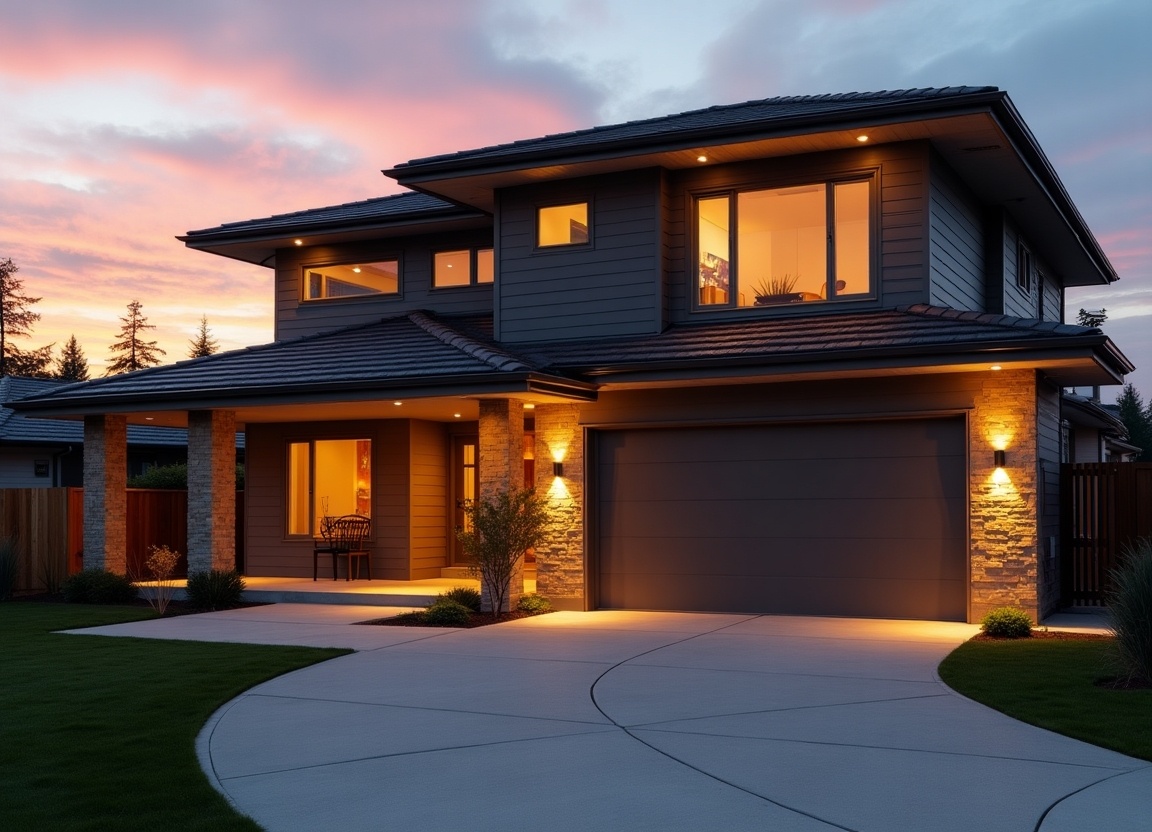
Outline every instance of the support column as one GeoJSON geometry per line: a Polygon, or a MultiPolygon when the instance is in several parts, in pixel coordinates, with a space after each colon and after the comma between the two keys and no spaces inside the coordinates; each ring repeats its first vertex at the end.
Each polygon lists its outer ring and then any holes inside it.
{"type": "MultiPolygon", "coordinates": [[[[479,499],[490,499],[503,492],[515,492],[523,489],[523,454],[524,419],[523,406],[519,401],[502,399],[479,401],[479,499]]],[[[505,611],[513,608],[523,593],[523,563],[522,558],[512,574],[505,611]]],[[[492,610],[488,587],[481,586],[484,610],[492,610]]]]}
{"type": "Polygon", "coordinates": [[[188,415],[188,573],[212,570],[231,570],[235,568],[235,461],[236,421],[234,411],[190,411],[188,415]]]}
{"type": "Polygon", "coordinates": [[[535,423],[536,493],[547,500],[549,522],[546,541],[536,548],[538,593],[548,598],[554,608],[561,610],[583,610],[587,608],[584,539],[584,437],[579,421],[579,406],[575,404],[540,404],[535,409],[535,423]],[[553,462],[563,463],[563,476],[555,476],[553,462]]]}
{"type": "Polygon", "coordinates": [[[84,418],[83,533],[84,544],[83,561],[85,568],[101,568],[120,574],[126,574],[126,494],[127,470],[126,417],[118,415],[92,415],[84,418]]]}
{"type": "Polygon", "coordinates": [[[1029,370],[988,371],[975,398],[970,420],[969,447],[971,544],[970,557],[971,581],[970,622],[979,622],[987,612],[996,607],[1013,606],[1026,610],[1035,622],[1041,613],[1038,586],[1039,565],[1037,459],[1037,391],[1036,372],[1029,370]],[[1005,452],[1005,465],[998,469],[993,456],[998,449],[1005,452]]]}

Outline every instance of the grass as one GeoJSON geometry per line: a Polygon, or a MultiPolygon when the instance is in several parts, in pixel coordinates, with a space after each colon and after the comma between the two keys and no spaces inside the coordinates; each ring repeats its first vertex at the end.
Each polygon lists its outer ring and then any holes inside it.
{"type": "Polygon", "coordinates": [[[1112,639],[1074,641],[1055,639],[1021,639],[1017,640],[965,642],[945,659],[938,670],[944,682],[960,693],[1022,721],[1144,760],[1152,760],[1152,689],[1114,690],[1099,686],[1095,681],[1116,675],[1115,647],[1112,639]]]}
{"type": "Polygon", "coordinates": [[[219,706],[262,680],[349,652],[344,650],[201,643],[54,634],[50,631],[154,618],[150,608],[7,602],[0,605],[0,811],[1,829],[102,830],[259,830],[253,821],[235,812],[209,784],[197,762],[193,741],[204,723],[219,706]]]}

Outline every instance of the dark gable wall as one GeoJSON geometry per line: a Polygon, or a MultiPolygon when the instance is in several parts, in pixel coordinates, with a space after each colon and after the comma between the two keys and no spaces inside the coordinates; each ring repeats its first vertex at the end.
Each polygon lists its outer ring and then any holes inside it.
{"type": "Polygon", "coordinates": [[[674,269],[670,275],[670,306],[675,321],[739,319],[754,315],[813,314],[879,308],[926,302],[929,297],[928,275],[929,269],[929,160],[927,143],[907,142],[839,152],[770,159],[729,165],[706,166],[670,173],[668,244],[674,269]],[[817,304],[799,304],[767,310],[691,311],[691,294],[694,278],[693,194],[715,189],[773,187],[814,182],[873,171],[879,171],[874,203],[879,221],[873,238],[877,243],[873,268],[880,270],[876,298],[817,304]]]}
{"type": "Polygon", "coordinates": [[[929,209],[931,290],[930,301],[933,305],[973,311],[987,311],[984,293],[986,259],[983,216],[977,200],[943,161],[933,154],[929,209]]]}
{"type": "Polygon", "coordinates": [[[511,188],[498,195],[497,222],[499,229],[496,303],[496,337],[505,342],[541,341],[658,333],[663,328],[664,302],[661,271],[665,261],[660,244],[661,192],[662,174],[657,169],[511,188]],[[536,249],[536,209],[543,205],[589,201],[591,244],[536,249]]]}
{"type": "Polygon", "coordinates": [[[432,288],[433,255],[437,251],[492,247],[491,230],[465,232],[455,231],[439,235],[401,238],[333,247],[305,247],[278,250],[276,258],[276,340],[284,340],[342,327],[366,323],[415,310],[429,310],[448,315],[490,312],[492,307],[492,284],[436,289],[432,288]],[[401,289],[397,295],[301,301],[302,266],[374,261],[394,258],[400,259],[401,289]]]}

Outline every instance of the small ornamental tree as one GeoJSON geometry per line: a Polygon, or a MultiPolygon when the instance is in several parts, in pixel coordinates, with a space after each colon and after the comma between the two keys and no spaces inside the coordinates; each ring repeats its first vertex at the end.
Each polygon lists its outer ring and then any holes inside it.
{"type": "Polygon", "coordinates": [[[165,351],[157,346],[157,341],[143,341],[145,331],[156,327],[147,322],[147,318],[142,313],[142,304],[134,299],[128,305],[126,315],[121,318],[120,340],[112,344],[110,348],[113,358],[104,375],[108,376],[154,366],[160,363],[159,355],[166,355],[165,351]]]}
{"type": "Polygon", "coordinates": [[[541,543],[544,537],[547,520],[546,507],[531,488],[516,492],[502,492],[490,499],[467,501],[463,509],[468,521],[468,527],[457,529],[457,535],[470,562],[469,567],[473,574],[478,576],[492,603],[492,616],[497,619],[508,601],[511,579],[518,563],[527,551],[541,543]]]}
{"type": "Polygon", "coordinates": [[[87,360],[79,343],[73,334],[65,344],[57,360],[55,378],[60,380],[74,382],[89,380],[89,369],[87,360]]]}
{"type": "Polygon", "coordinates": [[[204,357],[212,355],[219,351],[219,346],[216,340],[212,337],[208,328],[206,315],[202,315],[196,337],[189,342],[189,350],[188,355],[192,358],[204,357]]]}

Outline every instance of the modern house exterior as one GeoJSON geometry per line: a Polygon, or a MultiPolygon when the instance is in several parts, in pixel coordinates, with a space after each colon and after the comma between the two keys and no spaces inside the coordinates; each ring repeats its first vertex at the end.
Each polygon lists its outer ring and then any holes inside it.
{"type": "Polygon", "coordinates": [[[991,86],[766,99],[420,159],[386,170],[408,193],[195,230],[180,238],[190,248],[267,266],[274,276],[274,343],[89,382],[10,404],[31,416],[84,419],[86,455],[85,555],[120,569],[124,428],[145,421],[189,427],[189,568],[230,565],[232,548],[230,436],[240,426],[247,437],[245,564],[250,575],[308,577],[314,538],[324,516],[361,512],[372,517],[373,574],[392,581],[435,577],[463,562],[455,541],[461,501],[531,484],[549,501],[549,539],[535,551],[537,590],[561,609],[628,608],[978,620],[991,607],[1017,604],[1039,618],[1059,603],[1059,474],[1063,387],[1117,384],[1134,367],[1100,330],[1062,324],[1065,287],[1110,284],[1117,276],[1009,97],[991,86]]]}

